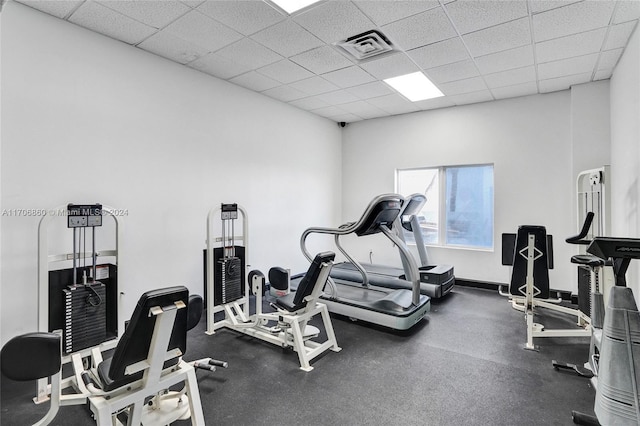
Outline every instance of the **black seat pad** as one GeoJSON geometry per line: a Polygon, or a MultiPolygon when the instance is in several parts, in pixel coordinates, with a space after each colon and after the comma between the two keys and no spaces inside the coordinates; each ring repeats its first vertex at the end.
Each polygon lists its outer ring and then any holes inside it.
{"type": "Polygon", "coordinates": [[[33,332],[14,337],[4,345],[0,354],[2,373],[11,380],[20,381],[29,381],[52,376],[60,370],[61,366],[61,337],[59,334],[42,332],[33,332]]]}

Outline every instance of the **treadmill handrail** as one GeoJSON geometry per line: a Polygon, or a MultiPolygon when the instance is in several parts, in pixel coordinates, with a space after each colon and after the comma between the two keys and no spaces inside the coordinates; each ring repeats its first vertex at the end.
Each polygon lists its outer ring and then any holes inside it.
{"type": "MultiPolygon", "coordinates": [[[[374,209],[382,202],[399,202],[401,206],[404,202],[404,197],[398,194],[388,193],[377,196],[370,202],[361,218],[356,222],[339,228],[319,227],[312,227],[305,230],[302,235],[300,241],[301,250],[306,258],[311,262],[311,256],[306,247],[306,239],[310,234],[315,233],[334,235],[337,243],[338,236],[353,233],[369,220],[374,209]]],[[[420,304],[420,282],[418,268],[416,263],[403,241],[391,231],[393,223],[399,215],[401,210],[398,210],[398,215],[395,215],[391,222],[378,227],[376,233],[381,232],[395,244],[399,247],[401,253],[408,263],[409,261],[411,276],[406,277],[412,282],[412,303],[417,306],[420,304]],[[383,229],[386,224],[387,229],[383,229]]],[[[338,248],[347,258],[360,272],[363,276],[363,282],[368,282],[368,278],[364,269],[358,262],[346,253],[338,243],[338,248]]]]}

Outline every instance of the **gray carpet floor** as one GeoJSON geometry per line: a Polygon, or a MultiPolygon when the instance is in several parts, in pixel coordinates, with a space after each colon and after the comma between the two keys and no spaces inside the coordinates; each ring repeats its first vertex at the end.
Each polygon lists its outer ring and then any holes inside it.
{"type": "MultiPolygon", "coordinates": [[[[559,338],[535,339],[539,351],[523,350],[526,334],[523,314],[512,309],[505,299],[493,291],[459,286],[443,300],[433,301],[431,311],[424,320],[409,332],[400,333],[334,316],[331,320],[342,352],[329,352],[312,363],[314,370],[307,373],[300,370],[296,353],[228,330],[221,330],[212,336],[205,335],[205,321],[190,332],[186,360],[209,356],[228,361],[229,367],[212,373],[201,371],[197,373],[204,414],[208,425],[539,425],[572,425],[571,410],[577,410],[593,414],[594,391],[587,379],[554,370],[551,365],[552,358],[583,364],[588,356],[588,338],[559,338]]],[[[32,424],[46,412],[47,404],[35,405],[30,401],[35,391],[35,383],[16,383],[2,376],[0,424],[8,426],[32,424]]],[[[93,424],[86,407],[61,407],[54,424],[68,426],[93,424]]],[[[550,328],[571,327],[573,322],[565,316],[542,311],[536,319],[550,328]]]]}

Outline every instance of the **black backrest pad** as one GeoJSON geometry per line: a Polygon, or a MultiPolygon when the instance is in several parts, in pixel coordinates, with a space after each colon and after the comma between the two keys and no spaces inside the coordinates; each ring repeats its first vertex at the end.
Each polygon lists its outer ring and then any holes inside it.
{"type": "Polygon", "coordinates": [[[61,335],[53,333],[35,332],[15,337],[5,344],[0,354],[2,373],[10,379],[18,381],[29,381],[52,376],[60,370],[61,366],[61,335]]]}
{"type": "MultiPolygon", "coordinates": [[[[335,253],[328,251],[327,252],[323,252],[316,255],[307,272],[299,284],[294,297],[293,302],[294,305],[298,305],[302,303],[305,297],[309,296],[313,292],[314,286],[320,274],[322,263],[333,261],[335,258],[335,253]]],[[[320,284],[324,286],[324,283],[320,284]]]]}
{"type": "Polygon", "coordinates": [[[540,292],[536,297],[545,299],[549,297],[548,255],[547,248],[547,238],[545,226],[536,226],[526,225],[518,227],[513,265],[512,275],[510,285],[510,293],[514,295],[526,295],[526,290],[518,290],[526,283],[527,269],[527,259],[519,253],[528,246],[528,235],[533,234],[535,239],[535,248],[543,254],[534,262],[534,269],[533,273],[534,281],[534,285],[540,292]]]}
{"type": "Polygon", "coordinates": [[[204,308],[203,304],[203,300],[202,296],[194,294],[189,296],[188,303],[188,311],[187,330],[190,330],[199,324],[204,308]]]}
{"type": "MultiPolygon", "coordinates": [[[[188,304],[189,293],[187,288],[182,286],[176,286],[167,288],[148,291],[141,296],[136,306],[130,321],[114,352],[109,370],[109,377],[113,380],[118,380],[122,378],[126,367],[147,358],[155,324],[156,316],[149,316],[150,308],[155,306],[166,307],[180,300],[188,304]]],[[[178,309],[176,316],[168,350],[178,348],[184,353],[186,352],[186,340],[188,309],[178,309]]]]}
{"type": "Polygon", "coordinates": [[[359,236],[369,235],[381,232],[380,227],[385,225],[390,229],[394,221],[400,213],[403,201],[403,198],[393,197],[386,197],[381,199],[378,203],[371,208],[368,215],[360,220],[364,221],[354,232],[359,236]]]}

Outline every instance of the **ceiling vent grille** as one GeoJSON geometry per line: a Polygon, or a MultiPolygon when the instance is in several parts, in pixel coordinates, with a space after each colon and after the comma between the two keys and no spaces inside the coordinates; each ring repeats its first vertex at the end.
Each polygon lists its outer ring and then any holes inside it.
{"type": "Polygon", "coordinates": [[[336,43],[336,45],[343,49],[347,53],[353,57],[358,61],[363,61],[379,55],[385,54],[394,50],[392,43],[380,32],[376,30],[371,30],[336,43]]]}

